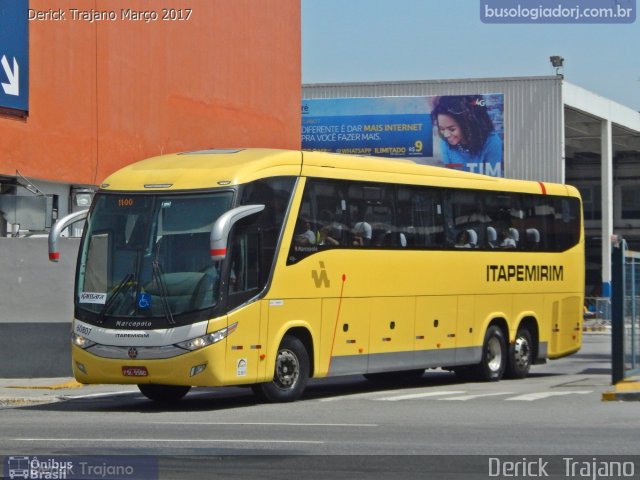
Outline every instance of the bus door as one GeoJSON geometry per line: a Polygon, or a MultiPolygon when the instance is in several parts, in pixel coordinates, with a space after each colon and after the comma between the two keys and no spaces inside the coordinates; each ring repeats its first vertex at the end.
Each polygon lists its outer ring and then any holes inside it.
{"type": "Polygon", "coordinates": [[[265,348],[265,335],[261,312],[261,302],[253,300],[259,293],[262,284],[259,266],[260,262],[260,239],[258,231],[253,226],[236,228],[233,233],[230,248],[230,260],[228,270],[223,274],[226,279],[227,291],[227,309],[232,313],[228,313],[228,325],[237,324],[236,329],[227,337],[227,345],[225,377],[232,383],[255,383],[258,376],[260,361],[260,355],[265,348]]]}

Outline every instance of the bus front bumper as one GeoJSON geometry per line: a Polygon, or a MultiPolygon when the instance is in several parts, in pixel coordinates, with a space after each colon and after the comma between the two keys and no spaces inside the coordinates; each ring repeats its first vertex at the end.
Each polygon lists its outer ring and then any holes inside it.
{"type": "Polygon", "coordinates": [[[72,366],[74,377],[78,382],[86,384],[140,384],[144,383],[191,386],[219,386],[223,384],[220,374],[224,371],[225,357],[224,341],[195,351],[190,352],[174,357],[162,359],[115,359],[99,357],[75,345],[72,345],[72,366]]]}

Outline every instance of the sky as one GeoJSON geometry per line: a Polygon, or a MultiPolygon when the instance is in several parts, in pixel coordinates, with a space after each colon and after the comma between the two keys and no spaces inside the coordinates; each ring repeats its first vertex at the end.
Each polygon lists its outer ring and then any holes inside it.
{"type": "MultiPolygon", "coordinates": [[[[480,0],[302,0],[302,83],[363,82],[533,76],[552,75],[556,73],[549,60],[553,54],[564,57],[563,75],[567,81],[636,110],[640,110],[640,18],[631,24],[485,24],[480,20],[480,0]]],[[[557,0],[561,3],[593,0],[557,0]]],[[[599,0],[604,4],[614,4],[616,0],[599,0]]],[[[531,0],[522,0],[523,4],[537,4],[531,0]]]]}

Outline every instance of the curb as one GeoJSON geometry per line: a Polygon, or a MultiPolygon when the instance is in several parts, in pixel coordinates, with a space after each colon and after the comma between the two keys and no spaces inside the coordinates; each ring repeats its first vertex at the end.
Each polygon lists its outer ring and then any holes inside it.
{"type": "Polygon", "coordinates": [[[640,401],[640,390],[635,392],[604,392],[602,395],[602,401],[640,401]]]}
{"type": "Polygon", "coordinates": [[[64,395],[65,391],[77,389],[86,386],[73,379],[60,378],[56,379],[17,379],[14,385],[10,380],[3,380],[0,389],[0,409],[9,408],[41,405],[55,403],[64,400],[64,395]]]}
{"type": "Polygon", "coordinates": [[[40,405],[54,403],[61,401],[56,397],[45,398],[47,399],[38,398],[14,397],[12,398],[0,398],[0,409],[5,408],[40,405]]]}
{"type": "Polygon", "coordinates": [[[634,379],[624,380],[615,385],[613,391],[605,392],[602,395],[602,401],[640,401],[640,380],[633,378],[634,379]]]}
{"type": "Polygon", "coordinates": [[[71,389],[80,388],[86,385],[80,383],[75,380],[69,380],[71,381],[56,384],[48,385],[9,385],[4,388],[23,389],[51,390],[71,389]]]}

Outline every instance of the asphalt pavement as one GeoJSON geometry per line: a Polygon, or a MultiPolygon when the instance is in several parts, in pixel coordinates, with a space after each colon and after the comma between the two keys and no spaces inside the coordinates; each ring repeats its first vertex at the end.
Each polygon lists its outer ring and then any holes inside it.
{"type": "MultiPolygon", "coordinates": [[[[84,398],[113,395],[129,392],[134,393],[139,391],[135,385],[84,385],[69,377],[60,378],[22,378],[0,379],[0,408],[6,408],[64,401],[80,398],[84,398]]],[[[633,377],[611,387],[610,391],[603,393],[602,400],[607,401],[640,401],[640,377],[633,377]]],[[[609,332],[591,331],[584,335],[596,335],[609,332]]]]}

